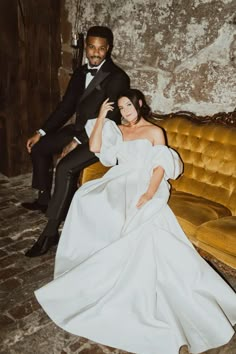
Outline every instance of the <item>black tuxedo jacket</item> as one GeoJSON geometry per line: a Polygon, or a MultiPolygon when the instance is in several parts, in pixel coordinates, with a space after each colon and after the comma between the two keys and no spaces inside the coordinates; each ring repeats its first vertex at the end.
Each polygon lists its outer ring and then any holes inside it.
{"type": "MultiPolygon", "coordinates": [[[[85,70],[86,64],[76,70],[72,75],[65,94],[53,113],[51,114],[41,128],[47,133],[54,132],[61,128],[71,117],[76,112],[76,119],[72,136],[76,136],[80,141],[84,142],[88,140],[84,127],[88,119],[92,119],[97,117],[102,102],[107,98],[111,101],[116,102],[118,95],[124,90],[129,89],[130,81],[128,75],[109,58],[108,58],[85,90],[85,81],[86,77],[85,70]]],[[[113,120],[117,123],[120,123],[121,116],[116,103],[114,106],[114,110],[109,112],[107,117],[113,120]]]]}

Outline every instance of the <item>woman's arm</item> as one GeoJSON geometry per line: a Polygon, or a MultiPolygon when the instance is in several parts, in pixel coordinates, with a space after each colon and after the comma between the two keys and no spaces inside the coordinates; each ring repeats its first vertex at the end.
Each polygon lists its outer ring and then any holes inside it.
{"type": "MultiPolygon", "coordinates": [[[[158,167],[154,168],[153,172],[147,191],[140,197],[136,206],[139,208],[143,206],[147,201],[151,200],[154,195],[158,189],[159,186],[164,176],[165,170],[160,166],[156,166],[158,167]]],[[[164,134],[162,129],[158,127],[152,127],[152,131],[153,135],[152,138],[154,145],[165,145],[165,139],[164,134]]]]}
{"type": "Polygon", "coordinates": [[[95,153],[99,153],[101,149],[102,141],[102,132],[104,121],[106,117],[108,111],[112,111],[114,109],[113,106],[114,102],[109,102],[108,103],[109,99],[108,97],[102,104],[100,108],[98,117],[97,118],[93,129],[89,139],[89,145],[90,151],[94,152],[95,153]]]}
{"type": "Polygon", "coordinates": [[[152,177],[151,177],[149,185],[147,191],[140,197],[138,202],[136,206],[139,208],[144,205],[147,201],[151,200],[154,195],[158,189],[159,186],[163,178],[165,170],[160,166],[157,166],[153,171],[152,177]]]}

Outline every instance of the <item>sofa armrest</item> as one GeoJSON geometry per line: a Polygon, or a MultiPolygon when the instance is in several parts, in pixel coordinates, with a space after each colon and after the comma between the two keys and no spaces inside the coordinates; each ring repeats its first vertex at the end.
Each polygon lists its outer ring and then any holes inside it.
{"type": "Polygon", "coordinates": [[[100,178],[111,168],[103,166],[99,161],[85,168],[81,173],[80,177],[79,184],[82,185],[87,182],[95,179],[100,178]]]}

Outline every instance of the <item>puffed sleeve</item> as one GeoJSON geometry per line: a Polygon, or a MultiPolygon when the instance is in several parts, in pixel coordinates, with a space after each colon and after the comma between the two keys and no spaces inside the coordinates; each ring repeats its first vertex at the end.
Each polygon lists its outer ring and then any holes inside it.
{"type": "Polygon", "coordinates": [[[160,166],[165,170],[165,174],[164,177],[166,180],[171,179],[176,179],[183,171],[183,165],[182,161],[180,157],[176,151],[166,146],[158,145],[157,145],[153,147],[152,163],[152,167],[153,169],[156,167],[160,166]]]}
{"type": "MultiPolygon", "coordinates": [[[[116,123],[106,118],[106,119],[103,126],[102,135],[102,144],[101,148],[100,153],[96,153],[96,155],[104,166],[112,166],[116,165],[117,161],[117,156],[119,149],[119,147],[122,141],[122,137],[121,134],[118,129],[119,129],[116,125],[116,123]]],[[[96,119],[92,119],[87,122],[85,128],[88,136],[90,136],[94,126],[96,119]]]]}

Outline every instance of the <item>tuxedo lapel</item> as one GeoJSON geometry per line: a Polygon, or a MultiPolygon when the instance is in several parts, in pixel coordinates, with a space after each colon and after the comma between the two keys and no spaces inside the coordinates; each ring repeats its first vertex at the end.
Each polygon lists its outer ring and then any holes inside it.
{"type": "Polygon", "coordinates": [[[109,69],[110,65],[110,62],[106,62],[108,63],[104,63],[104,64],[98,72],[85,90],[80,99],[80,102],[86,98],[104,79],[109,75],[111,71],[109,69]],[[106,65],[107,64],[109,65],[106,65]]]}

